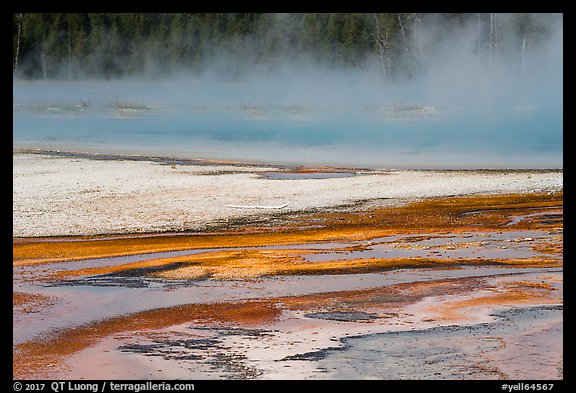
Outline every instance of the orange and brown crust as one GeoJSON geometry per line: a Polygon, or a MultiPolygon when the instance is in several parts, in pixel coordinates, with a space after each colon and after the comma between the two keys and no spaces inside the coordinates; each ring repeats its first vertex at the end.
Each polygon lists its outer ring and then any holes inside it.
{"type": "MultiPolygon", "coordinates": [[[[366,240],[390,235],[460,233],[469,231],[542,230],[562,230],[562,219],[550,221],[528,218],[508,227],[512,217],[539,212],[562,212],[563,192],[553,194],[521,194],[457,197],[429,199],[397,207],[338,213],[305,213],[283,217],[283,224],[272,228],[250,225],[209,234],[149,235],[55,239],[13,239],[13,265],[17,266],[93,258],[189,249],[238,248],[173,258],[156,259],[130,264],[77,270],[59,274],[63,276],[105,274],[123,270],[180,262],[176,268],[161,274],[170,274],[182,278],[248,278],[280,274],[331,274],[362,273],[387,269],[432,266],[446,267],[455,261],[425,258],[335,260],[320,263],[304,262],[300,255],[308,250],[244,250],[245,247],[339,241],[366,240]],[[313,223],[314,228],[305,228],[313,223]]],[[[480,279],[469,278],[394,285],[380,288],[210,304],[188,304],[167,308],[149,310],[61,330],[44,339],[25,342],[14,346],[13,361],[14,378],[42,378],[50,375],[51,367],[61,365],[65,358],[92,345],[113,334],[128,331],[154,330],[191,321],[199,323],[227,323],[262,326],[275,321],[285,308],[295,310],[358,308],[393,309],[429,296],[464,293],[485,284],[480,279]]],[[[484,305],[509,305],[562,300],[550,295],[554,289],[550,286],[518,281],[481,297],[438,305],[434,318],[457,319],[462,309],[484,305]]],[[[534,243],[535,250],[546,251],[561,258],[500,259],[496,260],[458,260],[458,264],[502,264],[525,267],[562,266],[562,241],[551,244],[534,243]]],[[[14,308],[40,307],[48,300],[21,293],[14,293],[14,308]]]]}

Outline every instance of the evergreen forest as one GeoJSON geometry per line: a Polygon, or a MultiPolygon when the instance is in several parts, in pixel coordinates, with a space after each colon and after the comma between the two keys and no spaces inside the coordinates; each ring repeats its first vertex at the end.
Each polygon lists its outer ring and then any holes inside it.
{"type": "Polygon", "coordinates": [[[472,48],[482,61],[489,62],[505,57],[510,67],[521,68],[527,60],[552,35],[552,27],[562,23],[562,14],[505,14],[483,13],[444,14],[422,13],[305,13],[283,14],[261,13],[13,13],[13,77],[25,79],[44,79],[117,78],[127,76],[159,76],[183,71],[200,73],[210,69],[234,77],[255,68],[270,69],[289,61],[302,60],[341,68],[372,67],[384,78],[409,78],[426,69],[426,60],[446,38],[469,34],[472,48]]]}

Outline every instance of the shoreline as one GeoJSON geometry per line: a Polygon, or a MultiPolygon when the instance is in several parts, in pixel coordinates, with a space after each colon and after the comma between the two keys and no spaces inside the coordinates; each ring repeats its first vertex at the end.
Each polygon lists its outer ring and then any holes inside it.
{"type": "Polygon", "coordinates": [[[111,153],[94,151],[66,150],[43,148],[34,148],[21,147],[12,149],[13,154],[33,154],[67,158],[81,158],[97,160],[128,161],[147,161],[170,165],[196,165],[203,166],[216,165],[226,165],[242,167],[251,167],[274,168],[285,171],[298,173],[351,172],[358,171],[362,172],[399,171],[466,172],[486,173],[499,172],[539,173],[554,172],[563,172],[563,167],[452,167],[394,167],[384,168],[356,166],[344,166],[336,164],[314,165],[304,164],[291,164],[260,161],[249,161],[203,158],[196,158],[174,155],[140,154],[132,153],[111,153]]]}
{"type": "Polygon", "coordinates": [[[66,158],[78,158],[96,160],[123,161],[146,161],[169,165],[193,165],[206,166],[213,165],[217,166],[222,165],[226,165],[244,167],[248,166],[253,167],[283,167],[279,165],[245,161],[221,160],[201,158],[188,158],[175,156],[151,155],[112,153],[50,149],[18,148],[13,148],[13,154],[32,154],[66,158]]]}
{"type": "Polygon", "coordinates": [[[112,236],[134,234],[183,233],[208,232],[258,223],[265,229],[293,214],[349,212],[399,206],[413,201],[454,196],[499,194],[554,193],[563,190],[563,170],[546,169],[500,170],[376,170],[334,167],[296,167],[208,160],[172,161],[168,158],[88,154],[75,152],[54,152],[13,150],[13,238],[67,237],[74,236],[112,236]],[[282,207],[273,209],[250,208],[250,207],[282,207]],[[249,207],[240,209],[233,206],[249,207]]]}
{"type": "MultiPolygon", "coordinates": [[[[65,225],[79,215],[88,229],[103,219],[113,224],[122,212],[136,212],[145,204],[160,211],[142,218],[156,219],[185,211],[157,209],[192,206],[202,209],[224,202],[214,190],[231,190],[233,198],[241,195],[246,205],[280,205],[288,194],[309,210],[288,210],[260,215],[248,214],[221,223],[219,231],[171,234],[130,234],[49,238],[13,238],[13,332],[13,376],[18,379],[105,378],[132,376],[136,378],[269,379],[345,379],[350,366],[365,370],[353,378],[419,379],[460,378],[518,379],[539,372],[545,380],[562,378],[563,230],[562,173],[427,173],[406,171],[353,177],[271,180],[262,176],[268,168],[235,167],[236,173],[228,173],[230,166],[168,166],[150,162],[118,161],[22,154],[14,156],[16,186],[14,215],[38,209],[34,224],[65,225]],[[542,305],[551,307],[547,321],[537,326],[524,323],[526,318],[511,319],[512,326],[493,324],[485,331],[482,324],[493,312],[529,307],[526,316],[539,315],[542,305]],[[411,340],[410,358],[399,348],[377,345],[398,360],[397,368],[374,367],[372,342],[384,342],[399,334],[411,340]],[[459,339],[448,349],[456,351],[458,364],[468,365],[453,375],[453,358],[428,350],[456,335],[459,339]],[[251,199],[261,193],[279,196],[277,201],[251,199]],[[531,355],[533,346],[549,350],[545,357],[531,355]],[[479,358],[490,370],[475,367],[479,358]],[[371,195],[392,199],[361,200],[371,195]],[[406,363],[416,372],[404,374],[406,363]],[[325,206],[313,207],[324,196],[325,206]],[[521,355],[511,368],[506,364],[521,355]],[[196,190],[196,198],[186,198],[196,190]]],[[[245,209],[228,209],[222,213],[240,213],[245,209]]]]}

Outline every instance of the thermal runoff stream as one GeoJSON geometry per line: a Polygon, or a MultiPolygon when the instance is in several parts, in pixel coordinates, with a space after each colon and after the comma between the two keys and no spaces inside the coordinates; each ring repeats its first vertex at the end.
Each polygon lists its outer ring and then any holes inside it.
{"type": "Polygon", "coordinates": [[[563,26],[562,14],[13,14],[13,261],[12,265],[13,379],[164,380],[360,379],[403,380],[498,380],[494,391],[519,385],[500,384],[499,380],[546,380],[557,391],[563,383],[563,26]]]}

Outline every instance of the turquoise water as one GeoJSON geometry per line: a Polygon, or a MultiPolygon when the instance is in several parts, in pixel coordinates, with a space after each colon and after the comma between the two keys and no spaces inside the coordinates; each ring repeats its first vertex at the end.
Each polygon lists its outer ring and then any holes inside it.
{"type": "Polygon", "coordinates": [[[421,94],[389,92],[387,96],[366,85],[340,90],[285,91],[287,86],[258,87],[248,84],[185,84],[153,82],[13,82],[13,148],[26,148],[232,160],[281,164],[298,164],[385,168],[562,168],[563,133],[561,91],[532,96],[525,94],[518,99],[439,99],[421,94]]]}

